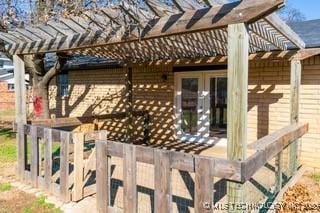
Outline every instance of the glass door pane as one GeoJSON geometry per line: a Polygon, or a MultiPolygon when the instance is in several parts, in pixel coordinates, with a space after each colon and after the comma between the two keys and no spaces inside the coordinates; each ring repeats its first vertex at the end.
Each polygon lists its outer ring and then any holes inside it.
{"type": "Polygon", "coordinates": [[[210,81],[210,136],[216,136],[220,134],[225,134],[227,125],[227,78],[223,77],[218,77],[214,78],[211,78],[210,81]]]}
{"type": "Polygon", "coordinates": [[[181,120],[182,118],[181,128],[184,133],[192,134],[193,135],[197,134],[198,112],[198,94],[199,82],[198,78],[182,78],[181,81],[181,120]]]}

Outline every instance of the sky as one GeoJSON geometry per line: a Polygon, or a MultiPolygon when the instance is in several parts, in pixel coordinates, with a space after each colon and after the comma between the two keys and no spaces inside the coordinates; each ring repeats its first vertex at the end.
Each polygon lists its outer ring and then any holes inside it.
{"type": "Polygon", "coordinates": [[[305,15],[307,20],[318,19],[320,19],[320,0],[287,0],[288,2],[287,4],[293,7],[298,9],[305,15]]]}

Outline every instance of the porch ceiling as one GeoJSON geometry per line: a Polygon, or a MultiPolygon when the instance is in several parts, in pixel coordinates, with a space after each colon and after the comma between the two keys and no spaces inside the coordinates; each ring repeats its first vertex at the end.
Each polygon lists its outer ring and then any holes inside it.
{"type": "Polygon", "coordinates": [[[225,4],[219,4],[224,1],[204,0],[200,3],[194,0],[173,0],[174,6],[168,6],[158,0],[144,0],[144,5],[135,6],[128,0],[115,5],[109,5],[98,11],[86,11],[82,15],[48,21],[45,25],[35,27],[31,26],[26,26],[7,33],[0,33],[0,39],[6,43],[6,50],[11,54],[29,54],[51,52],[68,52],[74,54],[83,54],[110,58],[122,61],[149,61],[163,59],[201,58],[227,54],[228,46],[227,42],[228,38],[227,28],[228,24],[239,23],[243,22],[248,24],[248,30],[250,37],[250,53],[267,52],[272,50],[303,49],[306,44],[273,12],[283,5],[283,0],[269,0],[265,1],[247,0],[225,4]]]}

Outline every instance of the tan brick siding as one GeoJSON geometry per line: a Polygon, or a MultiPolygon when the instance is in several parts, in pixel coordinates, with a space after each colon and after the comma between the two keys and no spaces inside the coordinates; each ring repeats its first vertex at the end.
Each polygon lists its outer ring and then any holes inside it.
{"type": "MultiPolygon", "coordinates": [[[[51,116],[58,117],[68,117],[87,116],[119,112],[125,111],[125,91],[124,82],[125,69],[118,69],[112,70],[96,70],[74,71],[69,72],[70,96],[64,98],[58,97],[58,88],[55,80],[52,81],[49,91],[50,106],[51,116]]],[[[133,66],[133,94],[134,110],[148,110],[152,118],[150,123],[151,135],[151,142],[166,142],[173,139],[173,135],[174,128],[173,121],[173,75],[171,66],[162,65],[152,66],[141,66],[133,66]],[[162,81],[162,75],[167,75],[167,81],[162,81]]],[[[108,121],[100,125],[100,129],[108,129],[110,138],[119,140],[123,140],[125,131],[124,120],[108,121]]],[[[135,136],[142,136],[143,132],[142,126],[143,118],[134,119],[136,132],[135,136]]]]}
{"type": "MultiPolygon", "coordinates": [[[[249,143],[289,124],[290,110],[289,106],[290,92],[290,63],[286,61],[261,61],[250,63],[249,80],[248,138],[249,143]]],[[[124,69],[108,70],[69,71],[70,94],[68,98],[57,98],[57,88],[55,80],[51,82],[50,91],[50,105],[51,113],[57,117],[72,116],[86,116],[94,114],[103,114],[118,111],[123,111],[125,107],[124,92],[124,69]]],[[[174,124],[174,109],[173,105],[174,91],[174,79],[171,65],[155,65],[151,66],[143,65],[133,67],[133,98],[135,110],[148,110],[151,115],[151,141],[159,143],[173,141],[175,137],[174,124]],[[168,77],[166,81],[161,78],[164,73],[168,77]]],[[[301,92],[301,101],[300,120],[310,124],[310,132],[304,136],[302,142],[301,161],[310,168],[316,168],[320,170],[320,130],[319,126],[320,120],[320,57],[315,57],[304,62],[301,92]]],[[[100,126],[110,131],[111,137],[123,139],[125,130],[124,121],[109,121],[100,126]]],[[[135,120],[136,136],[142,134],[142,118],[135,120]]]]}
{"type": "MultiPolygon", "coordinates": [[[[286,61],[278,62],[268,62],[250,63],[249,82],[249,97],[248,132],[248,138],[250,143],[262,136],[270,133],[289,124],[290,116],[290,109],[289,105],[290,97],[290,63],[286,61]]],[[[309,122],[309,133],[305,135],[301,141],[301,162],[310,168],[320,170],[320,130],[319,126],[320,120],[320,57],[316,56],[303,62],[302,78],[302,82],[300,94],[300,122],[309,122]]]]}
{"type": "Polygon", "coordinates": [[[8,90],[8,83],[6,82],[0,82],[0,111],[3,110],[11,110],[15,109],[15,95],[14,91],[12,91],[8,90]]]}

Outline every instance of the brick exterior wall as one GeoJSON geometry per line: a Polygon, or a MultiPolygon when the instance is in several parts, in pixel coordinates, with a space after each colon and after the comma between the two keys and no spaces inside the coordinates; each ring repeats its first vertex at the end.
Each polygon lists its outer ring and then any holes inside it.
{"type": "Polygon", "coordinates": [[[8,90],[8,83],[6,82],[0,82],[0,111],[7,110],[11,110],[15,109],[15,95],[14,91],[12,91],[8,90]]]}
{"type": "MultiPolygon", "coordinates": [[[[248,137],[249,143],[272,132],[288,125],[290,113],[289,103],[290,95],[290,63],[286,61],[269,61],[250,62],[249,81],[248,137]]],[[[68,98],[57,98],[57,88],[55,81],[51,82],[50,91],[50,104],[51,114],[57,117],[73,116],[86,116],[94,114],[101,114],[124,111],[125,106],[124,91],[124,69],[97,70],[77,71],[69,72],[70,94],[68,98]]],[[[174,77],[171,65],[155,65],[151,66],[143,65],[133,67],[133,98],[135,110],[149,110],[151,117],[151,142],[160,143],[175,141],[174,118],[174,77]],[[169,78],[165,81],[161,78],[164,73],[169,78]]],[[[308,167],[320,170],[320,130],[318,126],[320,122],[320,57],[316,56],[303,62],[300,118],[301,122],[309,122],[310,126],[309,133],[303,137],[301,145],[301,161],[308,167]]],[[[124,139],[125,126],[123,121],[110,121],[100,124],[100,128],[107,129],[111,137],[119,139],[124,139]]],[[[142,135],[142,119],[135,119],[136,136],[142,135]]]]}

